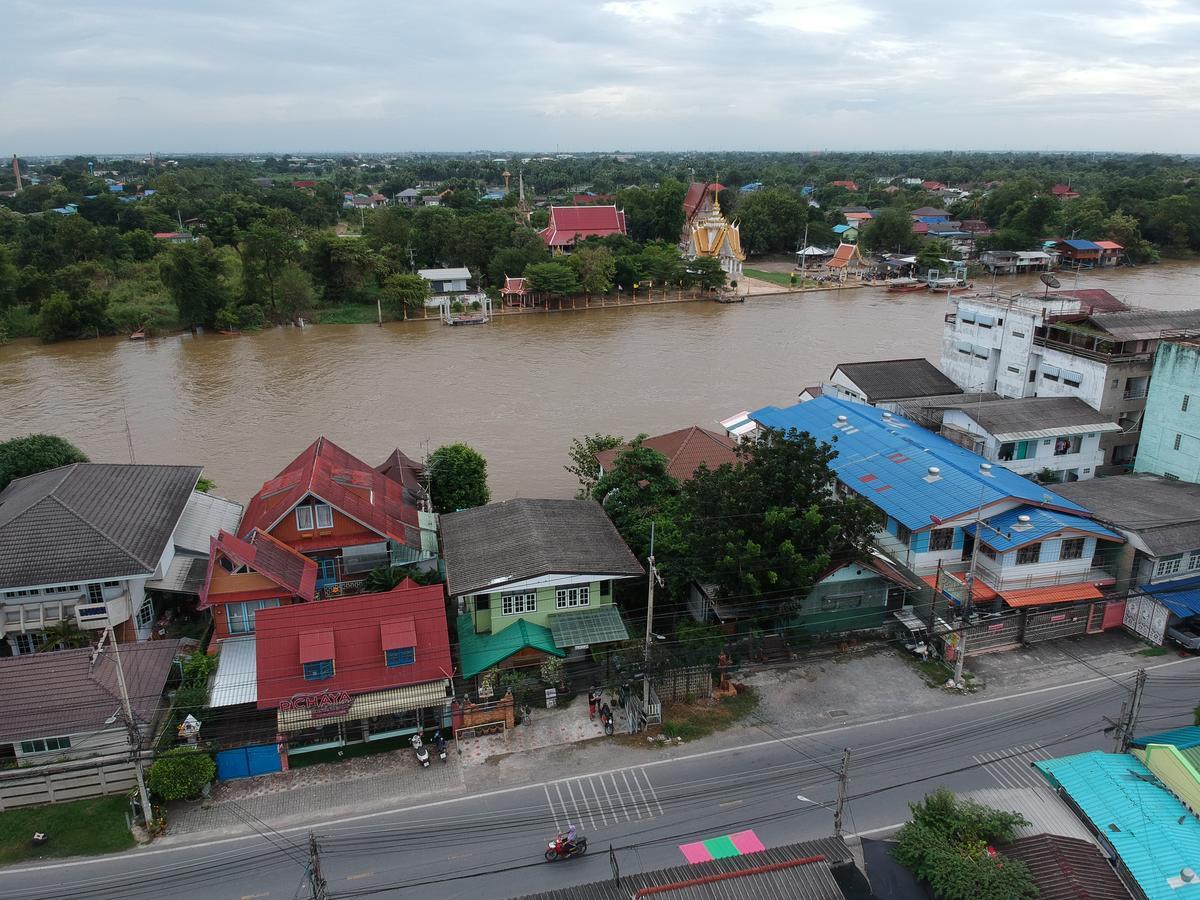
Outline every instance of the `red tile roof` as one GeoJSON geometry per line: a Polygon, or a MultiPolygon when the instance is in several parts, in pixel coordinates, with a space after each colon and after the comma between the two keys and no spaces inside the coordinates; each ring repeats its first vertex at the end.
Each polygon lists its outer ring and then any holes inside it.
{"type": "Polygon", "coordinates": [[[199,608],[210,608],[209,595],[212,577],[221,557],[227,558],[238,565],[246,567],[271,581],[290,594],[311,602],[314,597],[317,574],[317,563],[263,531],[252,529],[243,540],[222,529],[210,541],[210,551],[205,580],[199,596],[199,608]]]}
{"type": "Polygon", "coordinates": [[[299,180],[291,182],[291,186],[297,188],[311,188],[317,186],[317,181],[313,180],[299,180]]]}
{"type": "Polygon", "coordinates": [[[1118,243],[1108,240],[1100,240],[1093,242],[1102,249],[1115,250],[1123,250],[1124,247],[1118,243]]]}
{"type": "Polygon", "coordinates": [[[277,476],[264,484],[247,506],[241,525],[243,538],[255,528],[268,532],[307,495],[313,495],[381,536],[390,538],[405,546],[420,548],[420,536],[417,507],[407,495],[404,485],[381,472],[377,471],[322,436],[297,457],[277,476]]]}
{"type": "Polygon", "coordinates": [[[916,221],[912,225],[911,231],[915,234],[927,234],[929,231],[929,223],[916,221]]]}
{"type": "Polygon", "coordinates": [[[594,236],[605,236],[611,234],[626,234],[625,213],[613,205],[596,205],[592,206],[550,207],[549,225],[539,233],[550,247],[570,246],[578,239],[594,236]]]}
{"type": "Polygon", "coordinates": [[[705,197],[711,194],[714,190],[718,192],[725,189],[722,184],[711,182],[691,182],[683,202],[683,207],[685,215],[685,223],[690,222],[699,210],[705,197]]]}
{"type": "Polygon", "coordinates": [[[291,696],[324,691],[345,691],[353,695],[450,678],[453,673],[442,584],[421,587],[407,583],[390,592],[258,610],[255,621],[258,691],[258,709],[272,709],[291,696]],[[302,643],[306,648],[322,634],[331,635],[334,677],[321,681],[307,681],[303,678],[302,643]],[[384,645],[406,630],[414,634],[415,663],[391,668],[386,665],[384,645]]]}
{"type": "MultiPolygon", "coordinates": [[[[646,438],[642,444],[667,457],[669,461],[667,472],[680,481],[690,479],[702,462],[711,470],[726,462],[734,462],[736,458],[735,443],[729,437],[695,426],[664,434],[646,438]]],[[[607,470],[611,468],[619,453],[628,448],[628,444],[621,447],[600,452],[595,456],[599,465],[607,470]]]]}
{"type": "Polygon", "coordinates": [[[1063,290],[1050,292],[1050,296],[1075,298],[1083,305],[1093,311],[1116,312],[1129,310],[1128,305],[1118,299],[1108,291],[1103,289],[1082,289],[1078,290],[1063,290]]]}
{"type": "Polygon", "coordinates": [[[832,258],[825,263],[827,268],[839,268],[846,267],[850,261],[856,258],[861,259],[860,255],[855,244],[841,243],[837,248],[832,258]]]}
{"type": "Polygon", "coordinates": [[[511,277],[506,275],[504,283],[500,293],[503,295],[507,294],[520,295],[527,293],[526,279],[522,277],[511,277]]]}
{"type": "Polygon", "coordinates": [[[946,185],[938,181],[930,180],[922,181],[921,187],[926,190],[932,191],[936,191],[945,189],[946,185]]]}

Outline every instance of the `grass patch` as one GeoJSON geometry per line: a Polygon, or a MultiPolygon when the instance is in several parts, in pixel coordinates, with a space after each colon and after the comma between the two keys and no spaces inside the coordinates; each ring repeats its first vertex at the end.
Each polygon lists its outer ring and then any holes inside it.
{"type": "Polygon", "coordinates": [[[10,340],[37,336],[37,316],[26,306],[16,306],[0,313],[0,344],[10,340]]]}
{"type": "Polygon", "coordinates": [[[126,824],[125,814],[130,809],[126,795],[114,795],[64,803],[17,809],[0,813],[0,864],[42,859],[104,854],[122,851],[134,847],[135,841],[126,824]],[[38,830],[48,835],[49,843],[37,848],[31,846],[32,835],[38,830]]]}
{"type": "Polygon", "coordinates": [[[743,268],[744,275],[753,279],[767,282],[784,287],[800,287],[815,286],[817,282],[797,276],[795,284],[792,284],[790,273],[780,272],[773,272],[749,268],[743,268]]]}
{"type": "MultiPolygon", "coordinates": [[[[315,320],[322,324],[375,324],[378,319],[377,307],[373,304],[342,304],[342,305],[325,308],[315,311],[315,320]]],[[[384,320],[389,322],[393,318],[384,310],[384,320]]]]}
{"type": "Polygon", "coordinates": [[[1162,646],[1149,646],[1139,651],[1140,655],[1148,657],[1154,657],[1166,655],[1168,652],[1166,648],[1162,646]]]}
{"type": "Polygon", "coordinates": [[[705,698],[688,703],[682,702],[664,703],[662,734],[671,738],[680,738],[686,741],[695,740],[728,728],[754,711],[759,702],[757,691],[750,686],[741,686],[737,695],[719,700],[705,698]]]}

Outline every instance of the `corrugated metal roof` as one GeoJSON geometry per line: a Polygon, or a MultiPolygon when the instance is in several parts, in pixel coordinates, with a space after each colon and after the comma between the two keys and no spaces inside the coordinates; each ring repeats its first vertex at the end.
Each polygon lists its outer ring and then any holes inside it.
{"type": "MultiPolygon", "coordinates": [[[[1063,531],[1080,532],[1123,543],[1121,536],[1090,519],[1068,513],[1031,506],[1020,506],[987,519],[984,542],[1001,553],[1038,541],[1063,531]],[[1022,516],[1028,517],[1028,522],[1019,521],[1022,516]],[[997,535],[996,530],[1004,533],[997,535]]],[[[963,528],[967,533],[974,534],[976,525],[972,524],[963,528]]]]}
{"type": "Polygon", "coordinates": [[[146,588],[173,593],[198,594],[202,590],[208,564],[207,558],[177,553],[163,578],[146,582],[146,588]]]}
{"type": "Polygon", "coordinates": [[[1001,399],[968,405],[964,403],[959,409],[1000,441],[1006,441],[1026,438],[1113,431],[1121,430],[1120,426],[1077,397],[1031,397],[1016,399],[1001,399]]]}
{"type": "Polygon", "coordinates": [[[472,277],[469,269],[465,267],[459,267],[455,268],[419,269],[417,274],[427,280],[468,280],[472,277]]]}
{"type": "Polygon", "coordinates": [[[174,543],[177,548],[198,555],[208,555],[210,540],[222,529],[231,533],[237,533],[243,509],[242,505],[227,499],[198,491],[192,491],[174,533],[174,543]]]}
{"type": "Polygon", "coordinates": [[[214,708],[253,703],[257,702],[257,680],[256,641],[254,635],[222,640],[219,647],[218,665],[211,690],[210,707],[214,708]]]}
{"type": "Polygon", "coordinates": [[[973,801],[997,809],[1020,813],[1030,822],[1030,826],[1020,826],[1015,830],[1018,838],[1041,834],[1052,834],[1092,841],[1091,833],[1074,812],[1049,787],[1039,788],[984,788],[960,794],[960,799],[973,801]]]}
{"type": "Polygon", "coordinates": [[[1181,750],[1200,747],[1200,727],[1189,726],[1151,734],[1136,738],[1131,741],[1132,746],[1141,748],[1151,744],[1161,744],[1173,746],[1181,750]]]}
{"type": "Polygon", "coordinates": [[[1053,486],[1054,492],[1086,507],[1090,512],[1121,529],[1137,535],[1154,556],[1166,556],[1200,547],[1200,485],[1142,473],[1081,481],[1053,486]]]}
{"type": "Polygon", "coordinates": [[[1176,615],[1186,618],[1200,613],[1200,576],[1191,578],[1176,581],[1156,584],[1145,584],[1138,586],[1140,591],[1152,597],[1176,615]]]}
{"type": "Polygon", "coordinates": [[[665,900],[726,900],[730,898],[755,898],[759,900],[843,900],[844,896],[831,872],[831,867],[852,864],[853,857],[841,838],[825,838],[711,861],[622,876],[618,886],[612,879],[524,896],[521,900],[629,900],[644,888],[672,888],[654,893],[665,900]],[[796,865],[797,861],[823,856],[820,862],[796,865]],[[715,879],[706,883],[696,884],[697,879],[715,879]]]}
{"type": "Polygon", "coordinates": [[[1185,884],[1180,881],[1180,873],[1185,867],[1200,872],[1200,822],[1144,765],[1131,755],[1094,752],[1037,762],[1033,765],[1065,793],[1098,833],[1114,848],[1121,862],[1149,900],[1185,900],[1200,897],[1200,879],[1185,884]]]}

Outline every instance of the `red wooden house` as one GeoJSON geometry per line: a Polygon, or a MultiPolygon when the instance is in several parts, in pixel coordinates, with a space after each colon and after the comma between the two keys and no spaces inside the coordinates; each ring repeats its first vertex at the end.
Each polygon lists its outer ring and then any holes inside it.
{"type": "Polygon", "coordinates": [[[579,240],[594,236],[602,237],[612,234],[627,234],[624,212],[613,205],[592,205],[588,206],[551,206],[549,213],[549,225],[539,233],[550,249],[556,253],[566,252],[579,240]]]}
{"type": "Polygon", "coordinates": [[[222,529],[210,541],[210,552],[205,579],[200,594],[199,609],[212,609],[214,631],[210,651],[217,650],[217,642],[229,637],[254,633],[257,614],[261,609],[314,600],[318,567],[315,562],[264,532],[253,529],[242,539],[222,529]]]}
{"type": "Polygon", "coordinates": [[[436,519],[423,509],[428,498],[418,479],[423,467],[397,450],[378,468],[373,468],[323,437],[312,444],[273,479],[265,483],[247,506],[240,529],[243,537],[257,528],[315,561],[318,567],[316,586],[319,596],[327,597],[357,591],[363,576],[377,567],[422,563],[437,558],[436,519]]]}

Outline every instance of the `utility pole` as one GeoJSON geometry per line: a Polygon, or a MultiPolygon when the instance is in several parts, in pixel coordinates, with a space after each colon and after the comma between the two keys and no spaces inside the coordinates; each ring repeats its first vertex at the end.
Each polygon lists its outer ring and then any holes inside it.
{"type": "Polygon", "coordinates": [[[844,747],[841,767],[838,776],[838,791],[834,817],[834,833],[838,838],[843,837],[844,811],[848,781],[848,770],[850,758],[850,749],[844,747]]]}
{"type": "Polygon", "coordinates": [[[311,900],[327,900],[327,884],[321,872],[319,849],[314,833],[310,831],[308,847],[309,859],[308,870],[311,892],[311,900]]]}
{"type": "Polygon", "coordinates": [[[141,752],[141,734],[134,716],[120,657],[119,648],[112,626],[108,624],[105,630],[105,637],[111,642],[118,681],[131,748],[140,802],[142,806],[144,821],[149,832],[153,814],[151,804],[145,782],[141,752]]]}
{"type": "Polygon", "coordinates": [[[1144,687],[1146,679],[1146,672],[1144,668],[1139,668],[1136,675],[1130,697],[1123,703],[1121,716],[1115,730],[1115,752],[1120,753],[1127,752],[1136,731],[1144,687]]]}
{"type": "Polygon", "coordinates": [[[650,546],[648,558],[649,570],[647,611],[643,673],[643,714],[647,714],[650,701],[650,682],[649,675],[651,648],[653,637],[654,592],[657,576],[654,553],[655,524],[652,519],[651,526],[650,546]]]}

